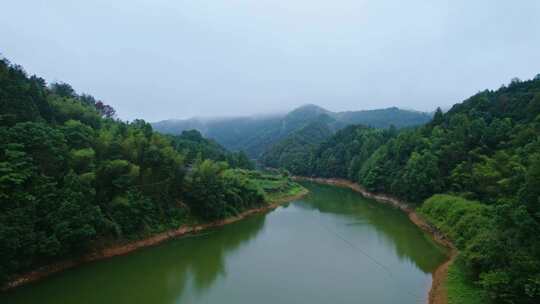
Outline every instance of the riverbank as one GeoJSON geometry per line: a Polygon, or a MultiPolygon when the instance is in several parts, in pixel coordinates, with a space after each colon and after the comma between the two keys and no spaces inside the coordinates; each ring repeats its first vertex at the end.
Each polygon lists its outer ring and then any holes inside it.
{"type": "Polygon", "coordinates": [[[18,275],[11,280],[0,289],[3,291],[38,281],[52,275],[77,266],[91,262],[128,254],[142,248],[154,246],[174,238],[179,238],[191,234],[200,232],[206,229],[219,227],[236,222],[252,215],[267,212],[276,208],[282,204],[299,199],[307,194],[308,190],[304,188],[297,193],[272,199],[267,205],[257,208],[244,211],[236,216],[213,222],[189,226],[182,226],[176,229],[170,230],[156,234],[146,238],[131,242],[98,249],[79,258],[75,259],[66,260],[42,267],[30,272],[18,275]]]}
{"type": "Polygon", "coordinates": [[[309,181],[341,187],[349,188],[367,198],[369,198],[381,203],[389,204],[401,210],[406,213],[411,221],[417,226],[428,233],[433,237],[434,241],[449,249],[448,259],[436,269],[432,276],[432,284],[428,296],[428,304],[448,304],[447,291],[445,285],[447,279],[449,266],[451,265],[457,255],[457,251],[455,247],[449,239],[437,229],[416,213],[413,207],[409,204],[389,195],[373,193],[356,183],[342,179],[304,177],[296,176],[292,179],[299,181],[309,181]]]}

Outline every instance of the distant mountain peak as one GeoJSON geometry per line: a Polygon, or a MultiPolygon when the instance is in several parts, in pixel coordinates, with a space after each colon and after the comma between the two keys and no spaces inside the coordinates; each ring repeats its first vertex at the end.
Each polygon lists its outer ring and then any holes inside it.
{"type": "Polygon", "coordinates": [[[331,112],[317,105],[313,104],[305,104],[298,107],[291,111],[291,113],[294,112],[300,111],[304,112],[306,111],[324,113],[329,113],[331,112]]]}
{"type": "Polygon", "coordinates": [[[333,113],[323,108],[313,104],[306,104],[295,109],[288,113],[284,118],[282,126],[282,131],[289,132],[294,129],[298,129],[315,120],[326,120],[324,121],[332,120],[331,116],[333,113]]]}

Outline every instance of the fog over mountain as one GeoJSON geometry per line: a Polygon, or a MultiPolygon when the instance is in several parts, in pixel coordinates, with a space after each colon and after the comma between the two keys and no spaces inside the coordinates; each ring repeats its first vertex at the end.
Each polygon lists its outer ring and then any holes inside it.
{"type": "Polygon", "coordinates": [[[67,81],[79,92],[87,92],[113,106],[122,119],[142,118],[148,121],[199,116],[240,116],[262,113],[285,112],[308,102],[334,111],[396,107],[432,111],[438,106],[446,108],[485,88],[496,89],[514,77],[530,80],[540,69],[540,2],[536,0],[507,1],[491,0],[465,1],[336,0],[332,1],[240,0],[190,1],[155,0],[35,1],[4,1],[0,21],[0,53],[33,74],[40,75],[48,81],[67,81]]]}
{"type": "Polygon", "coordinates": [[[228,148],[234,151],[244,150],[251,158],[257,158],[271,146],[295,132],[307,127],[313,131],[314,126],[318,130],[320,138],[326,138],[336,131],[349,125],[360,124],[376,128],[388,128],[392,126],[399,128],[424,124],[431,119],[431,114],[417,111],[403,110],[395,107],[383,109],[354,111],[333,112],[313,104],[306,104],[287,113],[262,116],[254,116],[211,118],[193,118],[184,120],[176,119],[160,121],[152,124],[155,130],[163,133],[174,134],[180,134],[185,131],[194,129],[228,148]]]}

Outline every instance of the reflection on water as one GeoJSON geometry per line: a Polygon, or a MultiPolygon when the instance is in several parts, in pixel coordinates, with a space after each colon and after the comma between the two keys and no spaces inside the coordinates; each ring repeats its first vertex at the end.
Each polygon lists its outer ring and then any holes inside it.
{"type": "Polygon", "coordinates": [[[22,287],[7,293],[8,302],[4,302],[0,296],[0,303],[157,303],[175,303],[186,294],[201,295],[219,278],[226,279],[225,261],[228,255],[248,244],[265,225],[265,215],[256,215],[236,224],[171,241],[156,247],[146,248],[129,255],[85,265],[76,269],[69,270],[44,281],[22,287]]]}
{"type": "Polygon", "coordinates": [[[257,215],[231,225],[192,236],[168,242],[160,246],[142,250],[129,255],[82,266],[38,283],[23,287],[0,296],[0,303],[66,303],[155,303],[159,304],[180,303],[416,303],[424,301],[431,278],[431,273],[444,259],[444,251],[438,247],[421,231],[409,222],[405,214],[390,207],[366,200],[350,190],[306,183],[311,192],[305,199],[284,206],[266,215],[257,215]]]}
{"type": "Polygon", "coordinates": [[[393,247],[397,256],[413,263],[424,272],[429,273],[445,260],[445,249],[439,246],[425,233],[410,223],[407,215],[399,210],[370,200],[362,199],[362,203],[359,203],[359,195],[349,189],[317,185],[309,182],[304,185],[310,189],[310,194],[305,201],[298,204],[300,208],[315,209],[322,213],[342,216],[346,226],[367,225],[371,226],[372,232],[376,233],[380,241],[385,242],[389,247],[393,247]]]}

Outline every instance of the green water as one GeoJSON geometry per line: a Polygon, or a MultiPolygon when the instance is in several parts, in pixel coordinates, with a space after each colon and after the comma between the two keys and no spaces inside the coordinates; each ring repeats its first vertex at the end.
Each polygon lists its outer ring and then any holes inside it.
{"type": "Polygon", "coordinates": [[[78,304],[137,303],[171,304],[176,303],[256,303],[260,304],[295,303],[367,303],[424,303],[431,283],[431,274],[438,265],[444,261],[444,250],[432,242],[429,237],[410,222],[406,215],[395,209],[363,198],[350,190],[308,183],[304,185],[312,192],[307,197],[283,206],[267,214],[257,215],[227,226],[193,236],[167,242],[157,247],[146,248],[129,255],[85,265],[0,295],[0,303],[78,304]]]}

